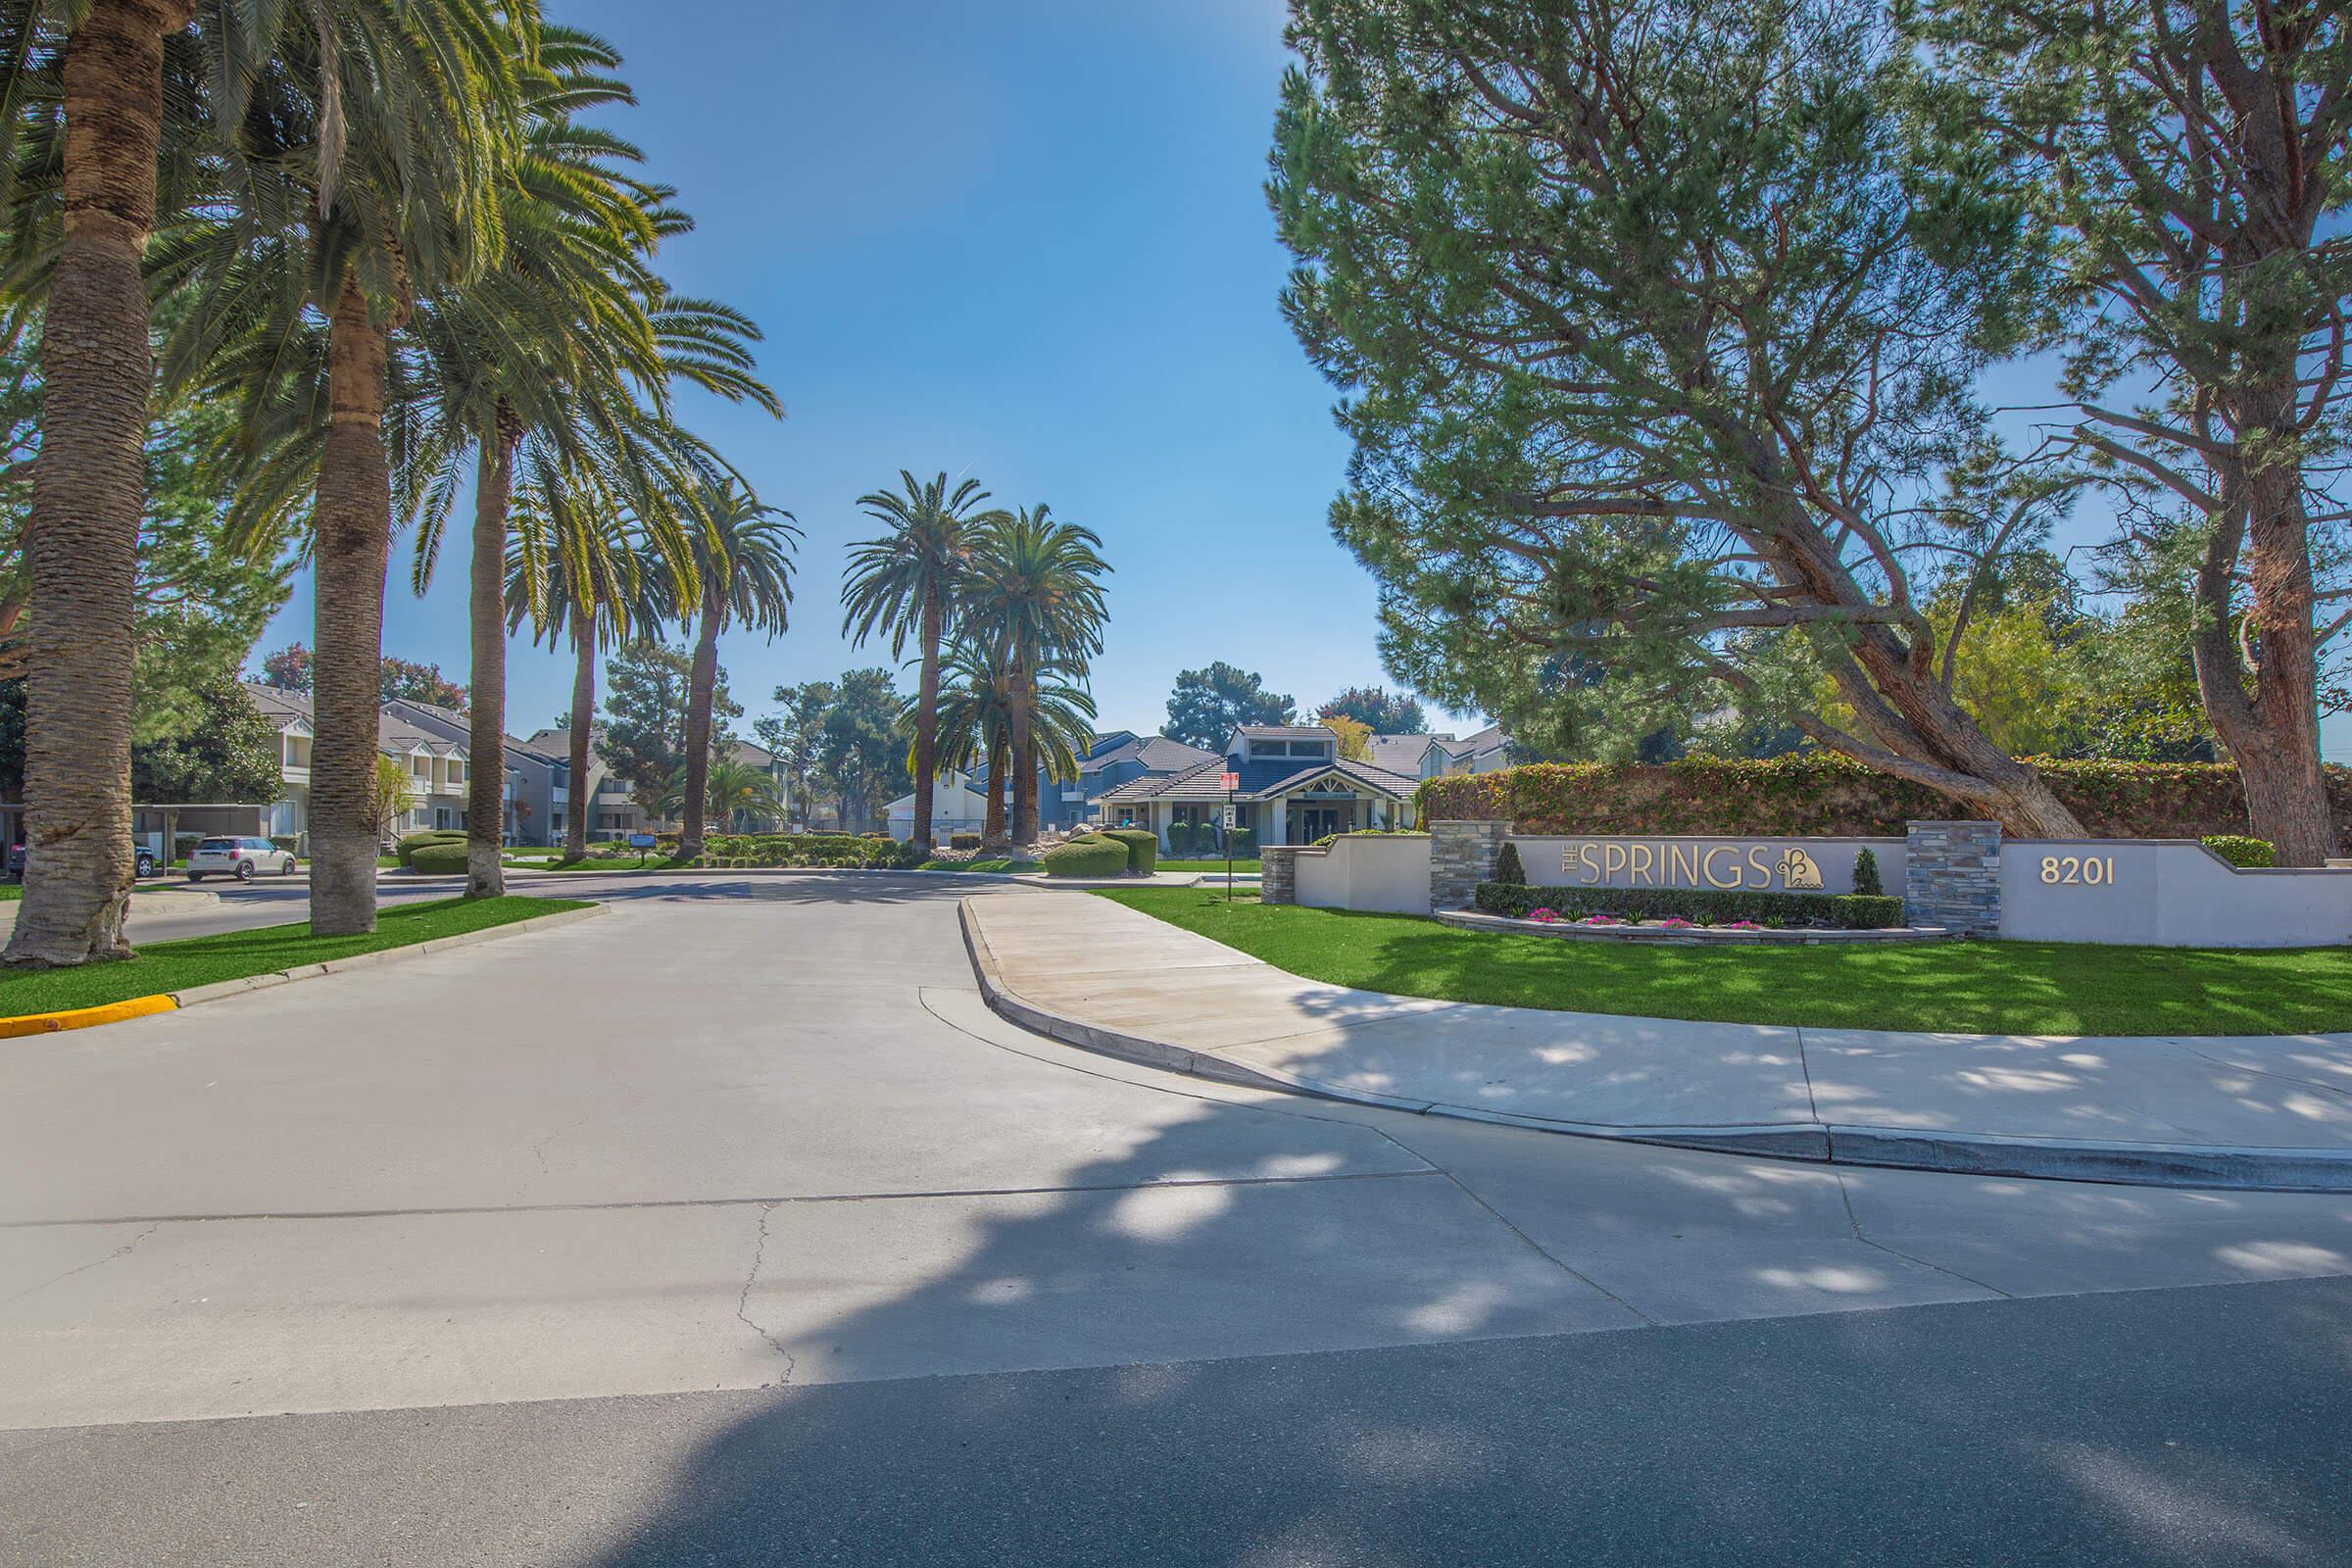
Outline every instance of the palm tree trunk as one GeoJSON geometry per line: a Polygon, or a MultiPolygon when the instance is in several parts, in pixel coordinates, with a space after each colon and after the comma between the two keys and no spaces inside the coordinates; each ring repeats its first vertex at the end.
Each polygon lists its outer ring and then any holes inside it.
{"type": "Polygon", "coordinates": [[[710,749],[711,715],[716,670],[716,648],[722,601],[719,597],[723,585],[705,583],[704,592],[710,597],[702,613],[701,626],[691,671],[684,743],[685,797],[678,854],[681,858],[691,858],[702,854],[705,838],[710,749]]]}
{"type": "Polygon", "coordinates": [[[596,663],[596,633],[594,625],[584,620],[577,605],[570,615],[575,651],[575,670],[569,721],[565,860],[578,860],[585,857],[587,814],[593,804],[587,792],[590,736],[595,703],[596,663]]]}
{"type": "Polygon", "coordinates": [[[48,967],[130,956],[123,934],[133,874],[129,788],[136,553],[144,500],[143,452],[153,370],[141,260],[153,219],[162,106],[162,40],[190,24],[188,0],[97,0],[67,43],[65,63],[64,237],[55,265],[42,343],[43,425],[24,547],[35,605],[29,640],[24,778],[27,850],[23,900],[5,956],[10,964],[48,967]]]}
{"type": "Polygon", "coordinates": [[[469,581],[470,716],[467,803],[467,898],[503,896],[505,646],[504,601],[505,552],[516,440],[503,406],[495,435],[482,446],[477,476],[469,581]]]}
{"type": "Polygon", "coordinates": [[[1004,793],[1004,779],[1010,766],[1009,749],[1001,735],[990,741],[983,839],[983,853],[1002,853],[1007,846],[1006,820],[1004,793]]]}
{"type": "Polygon", "coordinates": [[[1023,675],[1016,673],[1015,681],[1023,690],[1016,698],[1012,720],[1011,767],[1012,779],[1012,838],[1016,848],[1034,847],[1039,835],[1039,808],[1035,747],[1034,700],[1023,675]]]}
{"type": "Polygon", "coordinates": [[[329,328],[328,361],[332,423],[322,451],[315,506],[315,727],[311,802],[314,855],[311,890],[312,931],[322,936],[362,933],[374,930],[377,834],[374,797],[381,683],[381,630],[391,505],[389,475],[381,433],[388,331],[375,322],[354,277],[347,271],[329,328]]]}
{"type": "Polygon", "coordinates": [[[920,621],[921,654],[914,750],[912,843],[927,849],[937,844],[933,823],[934,782],[937,772],[937,713],[940,678],[940,647],[944,634],[944,606],[936,590],[926,591],[920,621]]]}

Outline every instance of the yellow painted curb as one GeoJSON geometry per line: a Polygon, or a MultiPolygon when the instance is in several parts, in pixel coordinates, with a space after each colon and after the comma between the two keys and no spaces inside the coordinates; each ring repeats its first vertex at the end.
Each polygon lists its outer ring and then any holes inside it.
{"type": "Polygon", "coordinates": [[[89,1027],[174,1009],[179,1005],[172,995],[157,994],[82,1008],[0,1017],[0,1038],[23,1037],[89,1027]]]}

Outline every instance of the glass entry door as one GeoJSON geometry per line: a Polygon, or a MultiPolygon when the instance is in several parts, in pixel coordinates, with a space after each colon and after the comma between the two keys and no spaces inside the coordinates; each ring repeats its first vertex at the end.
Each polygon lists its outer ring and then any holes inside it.
{"type": "Polygon", "coordinates": [[[1351,830],[1354,811],[1352,801],[1331,805],[1301,805],[1297,812],[1300,823],[1299,843],[1311,844],[1325,836],[1351,830]]]}

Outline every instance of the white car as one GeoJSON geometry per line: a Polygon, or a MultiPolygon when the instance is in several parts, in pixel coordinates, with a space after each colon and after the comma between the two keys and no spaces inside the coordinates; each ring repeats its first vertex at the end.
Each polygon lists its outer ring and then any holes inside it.
{"type": "Polygon", "coordinates": [[[201,882],[207,875],[227,875],[247,883],[265,871],[282,876],[291,874],[297,866],[295,854],[277,848],[265,838],[235,837],[214,837],[201,840],[188,856],[185,874],[189,882],[201,882]]]}

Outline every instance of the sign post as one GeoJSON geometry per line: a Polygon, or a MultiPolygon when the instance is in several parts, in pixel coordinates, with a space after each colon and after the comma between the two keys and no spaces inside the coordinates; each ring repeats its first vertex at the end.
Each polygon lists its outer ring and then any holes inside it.
{"type": "Polygon", "coordinates": [[[1220,784],[1227,796],[1221,826],[1226,849],[1227,870],[1227,900],[1230,905],[1234,900],[1234,837],[1236,818],[1234,799],[1239,783],[1238,772],[1226,771],[1220,774],[1220,784]]]}
{"type": "Polygon", "coordinates": [[[631,833],[628,837],[628,847],[640,850],[641,869],[646,863],[647,853],[657,846],[657,836],[650,833],[631,833]]]}

